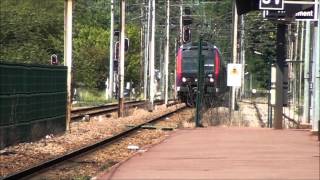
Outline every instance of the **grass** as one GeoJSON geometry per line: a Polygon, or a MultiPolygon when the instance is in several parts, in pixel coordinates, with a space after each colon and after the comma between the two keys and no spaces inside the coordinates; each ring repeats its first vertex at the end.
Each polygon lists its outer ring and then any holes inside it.
{"type": "MultiPolygon", "coordinates": [[[[78,88],[77,91],[77,95],[75,99],[76,101],[77,102],[73,104],[73,107],[92,106],[96,106],[109,103],[113,103],[118,102],[118,99],[113,98],[107,100],[106,97],[105,90],[92,89],[78,88]]],[[[143,94],[139,94],[135,96],[137,97],[131,97],[134,99],[143,99],[143,94]]],[[[129,98],[125,96],[126,100],[129,100],[129,98]]]]}
{"type": "Polygon", "coordinates": [[[89,176],[80,176],[72,178],[74,180],[89,180],[92,178],[89,176]]]}
{"type": "Polygon", "coordinates": [[[77,89],[78,95],[75,99],[76,99],[77,103],[72,106],[89,106],[98,105],[115,102],[117,100],[113,99],[106,99],[105,91],[104,90],[90,89],[79,89],[81,88],[77,89]]]}
{"type": "Polygon", "coordinates": [[[106,160],[108,161],[103,165],[100,167],[100,171],[102,171],[106,170],[119,162],[111,160],[106,160]]]}

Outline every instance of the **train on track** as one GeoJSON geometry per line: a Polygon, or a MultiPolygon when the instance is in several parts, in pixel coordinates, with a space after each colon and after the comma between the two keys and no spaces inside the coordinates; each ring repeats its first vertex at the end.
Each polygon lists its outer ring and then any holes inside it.
{"type": "MultiPolygon", "coordinates": [[[[185,102],[187,106],[192,107],[196,106],[195,105],[197,88],[198,74],[199,48],[199,43],[194,43],[190,42],[179,47],[177,51],[176,64],[176,85],[178,98],[183,102],[185,102]]],[[[203,102],[208,106],[212,106],[218,102],[221,102],[223,97],[227,91],[227,80],[226,63],[222,60],[220,51],[217,47],[212,44],[207,42],[202,42],[202,54],[204,58],[204,94],[202,94],[203,102]]]]}

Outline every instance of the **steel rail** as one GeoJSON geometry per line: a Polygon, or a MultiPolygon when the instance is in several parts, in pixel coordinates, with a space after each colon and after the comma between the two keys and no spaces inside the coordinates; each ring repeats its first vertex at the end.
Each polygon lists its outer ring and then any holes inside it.
{"type": "Polygon", "coordinates": [[[173,111],[165,114],[155,118],[136,126],[129,129],[114,136],[105,139],[90,145],[86,146],[74,151],[68,153],[54,159],[46,161],[42,163],[37,165],[13,174],[11,174],[2,178],[4,180],[14,180],[18,179],[27,178],[39,172],[54,166],[62,162],[86,153],[92,150],[97,149],[105,145],[108,145],[113,143],[123,138],[140,129],[141,127],[150,123],[153,123],[182,110],[187,107],[183,106],[173,111]]]}
{"type": "MultiPolygon", "coordinates": [[[[97,109],[101,108],[105,108],[117,106],[119,104],[117,103],[109,103],[111,104],[106,104],[98,106],[90,107],[81,108],[75,109],[72,110],[72,113],[78,113],[84,111],[88,111],[97,109]]],[[[126,104],[130,104],[135,103],[146,102],[143,100],[137,100],[135,101],[127,101],[126,104]]]]}
{"type": "MultiPolygon", "coordinates": [[[[98,106],[86,108],[84,108],[72,110],[72,114],[71,119],[73,120],[81,118],[85,116],[86,115],[96,115],[113,112],[118,110],[118,104],[116,103],[111,103],[113,104],[109,104],[98,106]]],[[[137,106],[141,106],[145,104],[145,101],[129,101],[131,102],[126,102],[125,105],[130,107],[137,106]]]]}
{"type": "MultiPolygon", "coordinates": [[[[86,108],[83,108],[72,110],[72,114],[71,119],[74,120],[82,118],[86,115],[92,115],[92,116],[109,113],[114,112],[118,110],[118,103],[111,103],[113,104],[109,104],[98,106],[86,108]]],[[[130,107],[139,107],[145,105],[146,101],[140,100],[138,101],[129,101],[125,103],[125,106],[130,107]]],[[[165,101],[161,100],[159,100],[154,103],[158,104],[161,104],[165,101]]]]}

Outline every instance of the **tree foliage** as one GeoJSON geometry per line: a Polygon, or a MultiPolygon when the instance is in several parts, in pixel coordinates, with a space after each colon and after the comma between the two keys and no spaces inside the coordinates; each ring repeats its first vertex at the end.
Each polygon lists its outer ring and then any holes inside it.
{"type": "Polygon", "coordinates": [[[76,30],[76,35],[73,39],[74,50],[73,57],[74,61],[73,65],[74,71],[74,78],[78,83],[80,82],[84,84],[85,86],[90,87],[98,88],[103,86],[105,81],[108,68],[107,60],[108,58],[108,48],[109,46],[108,41],[110,36],[109,32],[101,27],[94,27],[78,24],[76,30]]]}
{"type": "MultiPolygon", "coordinates": [[[[0,60],[12,62],[29,63],[48,64],[51,54],[57,54],[63,64],[64,26],[64,1],[58,0],[42,1],[44,0],[1,0],[0,3],[0,45],[1,49],[0,54],[0,60]]],[[[110,8],[109,1],[99,0],[77,0],[74,7],[73,18],[73,72],[75,83],[83,85],[90,88],[103,88],[108,75],[109,69],[110,8]]],[[[127,32],[131,44],[129,52],[126,59],[126,81],[139,82],[140,46],[140,30],[138,24],[130,24],[127,28],[127,32]]],[[[117,13],[115,17],[120,17],[117,13]]]]}
{"type": "Polygon", "coordinates": [[[276,57],[275,58],[276,30],[276,23],[268,21],[262,19],[262,16],[260,12],[253,12],[245,16],[246,25],[245,30],[246,34],[245,37],[246,57],[248,66],[247,67],[247,71],[253,74],[256,83],[256,88],[267,88],[268,84],[270,80],[270,69],[272,61],[274,61],[276,57]]]}
{"type": "Polygon", "coordinates": [[[12,62],[35,63],[47,64],[51,54],[55,53],[62,57],[63,51],[63,7],[64,9],[63,1],[57,0],[44,1],[40,0],[18,0],[14,1],[10,0],[0,0],[0,48],[1,46],[0,60],[12,62]]]}
{"type": "MultiPolygon", "coordinates": [[[[63,61],[64,29],[64,0],[0,0],[0,61],[47,64],[51,54],[57,54],[60,61],[63,61]]],[[[109,1],[101,0],[77,0],[74,5],[73,36],[73,73],[75,82],[91,88],[104,88],[104,84],[108,76],[109,68],[110,6],[109,1]]],[[[184,7],[188,6],[192,7],[193,20],[192,29],[192,40],[197,43],[199,34],[204,35],[204,40],[211,42],[219,47],[225,60],[231,59],[232,0],[220,1],[208,1],[212,3],[202,3],[192,0],[184,0],[184,7]]],[[[262,86],[263,82],[268,79],[269,71],[268,59],[274,59],[275,49],[274,50],[275,32],[266,30],[275,30],[275,26],[271,22],[262,21],[260,14],[252,13],[245,16],[246,24],[246,56],[248,64],[248,71],[254,73],[262,86]],[[254,51],[262,52],[262,56],[254,55],[254,51]]],[[[125,81],[132,81],[136,85],[141,84],[140,76],[142,71],[141,64],[141,52],[143,47],[140,47],[141,39],[140,29],[146,22],[146,14],[140,14],[146,10],[147,0],[127,0],[126,33],[130,41],[130,47],[125,59],[125,81]]],[[[163,59],[164,46],[166,35],[165,27],[166,1],[156,1],[156,58],[155,62],[156,68],[160,70],[163,59]]],[[[174,71],[175,47],[180,35],[180,12],[179,1],[171,1],[170,36],[170,72],[174,71]]],[[[120,17],[118,0],[115,6],[115,29],[119,29],[120,17]]]]}

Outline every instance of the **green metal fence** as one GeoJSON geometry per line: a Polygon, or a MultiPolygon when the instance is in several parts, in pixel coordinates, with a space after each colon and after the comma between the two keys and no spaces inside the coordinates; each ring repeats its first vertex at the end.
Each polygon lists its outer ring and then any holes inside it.
{"type": "Polygon", "coordinates": [[[47,134],[64,132],[66,124],[65,122],[67,97],[67,68],[64,66],[38,65],[18,64],[0,62],[0,148],[20,142],[34,140],[47,134]]]}

